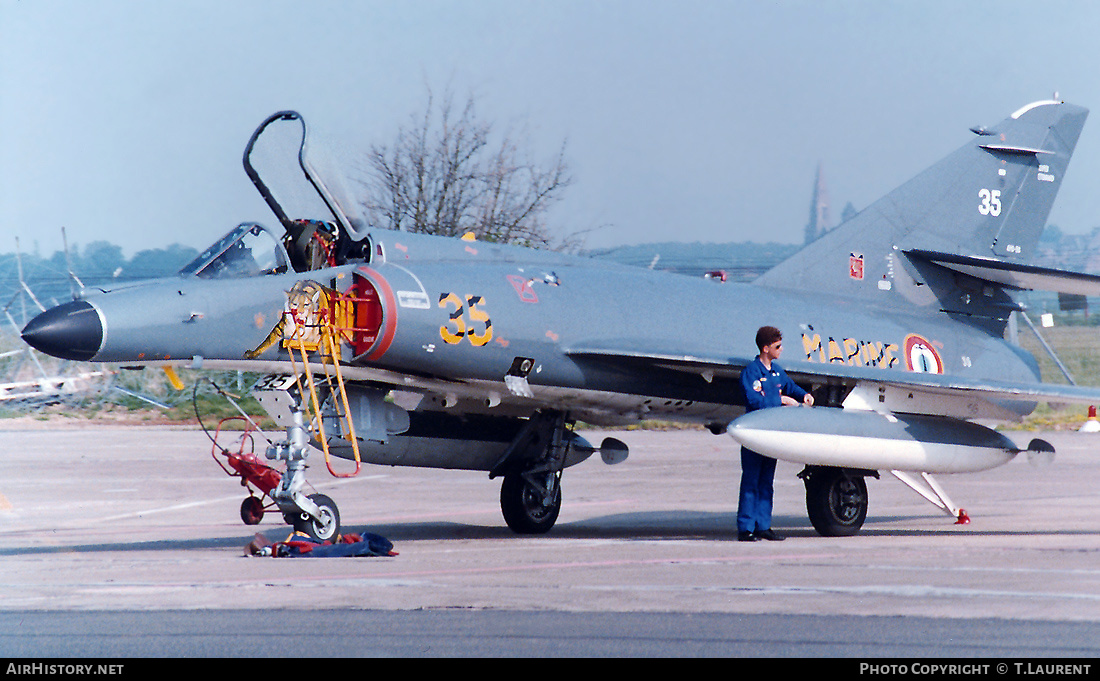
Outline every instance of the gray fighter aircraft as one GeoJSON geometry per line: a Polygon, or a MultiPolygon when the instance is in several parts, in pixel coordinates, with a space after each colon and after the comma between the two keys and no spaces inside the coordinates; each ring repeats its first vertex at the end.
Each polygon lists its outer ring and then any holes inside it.
{"type": "MultiPolygon", "coordinates": [[[[598,451],[609,464],[626,458],[626,446],[610,438],[595,448],[573,431],[575,421],[608,426],[652,418],[698,422],[766,455],[804,465],[808,513],[819,534],[848,535],[859,531],[868,509],[866,478],[888,470],[960,522],[967,520],[930,474],[978,471],[1005,463],[1021,452],[1009,439],[973,420],[1020,418],[1041,401],[1099,403],[1100,389],[1041,383],[1035,359],[1005,338],[1016,290],[1034,288],[1096,295],[1100,277],[1029,265],[1088,111],[1062,101],[1041,101],[1023,107],[995,126],[979,129],[962,147],[750,284],[723,283],[500,244],[371,229],[329,168],[319,162],[301,115],[281,111],[263,122],[246,146],[244,168],[277,217],[281,232],[250,222],[231,231],[174,277],[95,290],[38,315],[22,331],[29,345],[61,358],[125,366],[171,365],[268,373],[254,393],[287,435],[267,448],[267,457],[287,466],[271,496],[288,521],[322,539],[339,532],[339,512],[330,497],[304,494],[306,457],[312,449],[360,463],[480,470],[501,478],[501,506],[506,523],[518,533],[544,533],[555,524],[562,501],[561,472],[598,451]],[[738,374],[755,356],[754,331],[766,323],[784,330],[788,348],[783,364],[792,378],[816,396],[816,406],[745,412],[738,374]]],[[[1030,453],[1051,456],[1050,446],[1034,440],[1030,453]]]]}

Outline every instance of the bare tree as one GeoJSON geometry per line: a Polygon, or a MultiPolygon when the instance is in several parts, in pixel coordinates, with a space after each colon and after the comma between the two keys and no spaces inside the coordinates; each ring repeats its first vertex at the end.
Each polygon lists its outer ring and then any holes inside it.
{"type": "Polygon", "coordinates": [[[400,128],[392,145],[373,145],[367,158],[366,196],[364,207],[372,225],[391,229],[448,236],[461,236],[471,232],[480,240],[544,248],[567,249],[579,246],[579,234],[555,235],[546,220],[549,208],[571,182],[563,144],[557,155],[544,165],[534,162],[509,131],[494,141],[493,126],[477,117],[474,98],[469,96],[461,110],[455,108],[452,94],[447,92],[437,106],[430,90],[424,114],[411,116],[408,124],[400,128]]]}

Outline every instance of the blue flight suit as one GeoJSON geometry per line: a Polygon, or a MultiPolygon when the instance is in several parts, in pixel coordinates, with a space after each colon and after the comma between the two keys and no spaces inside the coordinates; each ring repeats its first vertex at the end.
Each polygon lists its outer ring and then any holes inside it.
{"type": "MultiPolygon", "coordinates": [[[[751,532],[771,529],[774,472],[776,467],[776,460],[742,447],[741,452],[742,475],[740,484],[737,522],[738,532],[751,532]]],[[[746,400],[746,412],[767,408],[782,406],[782,395],[787,395],[801,402],[807,392],[794,383],[774,360],[769,371],[758,357],[741,372],[741,383],[746,400]]]]}

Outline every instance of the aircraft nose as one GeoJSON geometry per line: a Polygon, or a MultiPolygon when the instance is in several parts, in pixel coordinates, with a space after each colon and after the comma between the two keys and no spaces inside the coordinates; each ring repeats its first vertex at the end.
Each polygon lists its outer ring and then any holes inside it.
{"type": "Polygon", "coordinates": [[[90,360],[99,351],[103,338],[103,329],[99,314],[92,305],[84,301],[73,301],[50,309],[40,314],[30,321],[22,331],[22,339],[33,347],[47,354],[64,359],[83,361],[90,360]]]}

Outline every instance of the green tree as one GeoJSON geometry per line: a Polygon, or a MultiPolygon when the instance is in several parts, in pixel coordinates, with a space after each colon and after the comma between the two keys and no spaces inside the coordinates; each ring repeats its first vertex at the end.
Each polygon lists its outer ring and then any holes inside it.
{"type": "Polygon", "coordinates": [[[114,276],[126,263],[121,247],[106,241],[93,241],[85,247],[77,273],[83,276],[102,278],[114,276]]]}
{"type": "Polygon", "coordinates": [[[172,244],[162,249],[150,249],[137,252],[123,270],[127,278],[141,278],[163,276],[177,272],[186,264],[197,257],[198,253],[194,248],[176,244],[172,244]]]}

